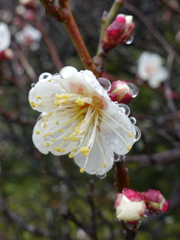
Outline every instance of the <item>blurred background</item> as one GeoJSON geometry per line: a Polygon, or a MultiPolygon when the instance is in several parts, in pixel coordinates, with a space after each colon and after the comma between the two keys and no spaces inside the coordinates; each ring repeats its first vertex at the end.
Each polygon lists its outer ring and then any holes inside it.
{"type": "MultiPolygon", "coordinates": [[[[28,5],[16,0],[0,0],[0,22],[7,24],[10,34],[9,53],[0,52],[0,211],[0,240],[43,240],[47,239],[58,240],[87,240],[91,239],[116,240],[123,239],[120,223],[115,220],[114,201],[117,193],[114,184],[114,177],[113,168],[103,180],[87,174],[80,174],[79,169],[72,160],[65,156],[57,157],[51,154],[43,155],[35,148],[32,142],[32,131],[39,113],[31,109],[28,100],[28,92],[36,81],[41,73],[46,72],[54,73],[59,72],[60,68],[67,65],[74,66],[79,70],[83,69],[76,51],[63,25],[46,16],[44,9],[38,1],[34,0],[28,5]],[[26,38],[21,32],[26,28],[26,38]]],[[[180,1],[174,0],[128,0],[121,9],[122,14],[133,15],[136,26],[134,33],[134,41],[129,45],[121,45],[110,51],[105,62],[105,71],[110,74],[110,80],[119,79],[129,81],[137,85],[139,90],[139,95],[130,102],[131,115],[137,119],[137,125],[141,130],[142,136],[127,156],[125,164],[129,171],[131,188],[137,191],[145,191],[149,189],[158,189],[171,203],[171,208],[169,212],[142,219],[142,223],[138,233],[138,240],[175,240],[180,238],[180,113],[179,109],[180,101],[180,1]],[[146,82],[139,78],[137,71],[137,63],[139,56],[145,51],[159,54],[169,73],[168,79],[157,88],[151,88],[146,82]]],[[[96,54],[100,30],[100,19],[104,11],[109,11],[113,2],[112,0],[83,0],[69,1],[77,24],[92,57],[96,54]]],[[[0,44],[2,39],[0,34],[0,44]]]]}

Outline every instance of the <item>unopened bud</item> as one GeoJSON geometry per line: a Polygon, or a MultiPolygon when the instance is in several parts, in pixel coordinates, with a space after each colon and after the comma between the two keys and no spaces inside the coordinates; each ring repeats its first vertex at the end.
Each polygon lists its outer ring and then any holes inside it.
{"type": "Polygon", "coordinates": [[[129,38],[131,37],[135,24],[132,22],[133,18],[132,16],[126,16],[122,14],[118,14],[116,18],[108,27],[105,32],[102,42],[102,48],[104,51],[106,53],[117,45],[126,44],[129,38]]]}
{"type": "Polygon", "coordinates": [[[153,190],[151,189],[143,193],[144,198],[146,205],[148,209],[154,212],[167,212],[169,210],[170,206],[169,201],[167,201],[161,193],[161,192],[157,190],[153,190]]]}
{"type": "Polygon", "coordinates": [[[107,93],[109,93],[109,97],[110,97],[112,101],[117,101],[118,103],[122,103],[127,104],[131,101],[133,96],[132,95],[132,91],[130,87],[128,86],[127,82],[119,80],[117,81],[115,81],[112,83],[110,91],[107,93]]]}

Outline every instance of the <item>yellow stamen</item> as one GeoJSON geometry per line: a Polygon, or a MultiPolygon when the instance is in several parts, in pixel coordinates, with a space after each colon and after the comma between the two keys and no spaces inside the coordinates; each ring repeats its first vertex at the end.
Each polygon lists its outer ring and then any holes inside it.
{"type": "Polygon", "coordinates": [[[37,131],[34,133],[39,134],[40,134],[40,131],[37,131]]]}
{"type": "Polygon", "coordinates": [[[60,132],[61,132],[64,130],[62,129],[57,130],[60,132]]]}
{"type": "Polygon", "coordinates": [[[82,99],[78,98],[76,101],[76,103],[80,106],[84,106],[84,101],[82,99]]]}
{"type": "Polygon", "coordinates": [[[134,137],[134,135],[131,131],[130,136],[130,137],[134,137]]]}
{"type": "Polygon", "coordinates": [[[48,135],[45,133],[41,136],[46,137],[48,135]]]}
{"type": "Polygon", "coordinates": [[[50,112],[48,114],[49,116],[53,116],[51,115],[54,113],[50,112]]]}
{"type": "Polygon", "coordinates": [[[67,156],[69,156],[69,158],[73,158],[75,156],[71,153],[67,156]]]}
{"type": "Polygon", "coordinates": [[[102,165],[104,167],[108,166],[107,165],[105,161],[102,165]]]}
{"type": "Polygon", "coordinates": [[[55,142],[55,139],[51,139],[51,142],[55,142]]]}
{"type": "Polygon", "coordinates": [[[45,143],[45,144],[47,147],[50,146],[50,143],[45,143]]]}
{"type": "Polygon", "coordinates": [[[80,173],[84,173],[85,169],[84,168],[80,168],[80,173]]]}
{"type": "Polygon", "coordinates": [[[127,149],[129,152],[131,150],[131,146],[127,146],[126,150],[127,149]]]}
{"type": "Polygon", "coordinates": [[[59,121],[56,121],[55,124],[59,124],[59,121]]]}
{"type": "Polygon", "coordinates": [[[40,99],[41,99],[43,98],[39,95],[35,98],[40,99]]]}
{"type": "Polygon", "coordinates": [[[45,122],[43,125],[44,128],[48,126],[47,125],[45,122]]]}
{"type": "Polygon", "coordinates": [[[64,137],[63,140],[66,141],[69,139],[66,137],[64,137]]]}

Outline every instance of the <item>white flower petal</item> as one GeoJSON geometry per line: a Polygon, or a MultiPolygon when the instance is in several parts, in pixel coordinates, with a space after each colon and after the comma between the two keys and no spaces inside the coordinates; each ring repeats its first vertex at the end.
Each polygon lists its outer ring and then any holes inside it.
{"type": "MultiPolygon", "coordinates": [[[[109,147],[108,143],[106,141],[100,133],[97,133],[97,141],[96,139],[91,150],[88,156],[88,162],[85,168],[85,172],[89,173],[90,174],[95,174],[102,175],[104,174],[111,169],[114,161],[114,156],[113,152],[109,147]],[[103,162],[104,163],[106,162],[106,167],[103,166],[103,162]],[[100,148],[99,146],[100,143],[100,148]],[[104,154],[104,158],[103,156],[104,154]]],[[[80,168],[84,168],[84,166],[86,161],[86,157],[84,157],[82,153],[80,153],[76,155],[75,154],[74,159],[76,163],[80,168]]]]}
{"type": "Polygon", "coordinates": [[[0,52],[4,51],[5,50],[10,46],[11,38],[9,29],[7,24],[0,22],[0,52]]]}

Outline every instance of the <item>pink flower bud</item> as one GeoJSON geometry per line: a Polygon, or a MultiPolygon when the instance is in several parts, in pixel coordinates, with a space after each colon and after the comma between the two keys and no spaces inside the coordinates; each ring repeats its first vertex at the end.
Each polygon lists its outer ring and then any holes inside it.
{"type": "Polygon", "coordinates": [[[157,190],[153,190],[151,189],[143,193],[144,198],[146,205],[148,209],[154,212],[165,212],[169,210],[170,206],[169,200],[168,202],[161,193],[161,192],[157,190]]]}
{"type": "Polygon", "coordinates": [[[115,203],[116,213],[116,218],[127,222],[134,223],[135,223],[141,219],[141,216],[143,216],[146,207],[142,196],[140,193],[135,191],[131,189],[123,189],[123,191],[122,193],[118,193],[117,196],[115,203]]]}
{"type": "Polygon", "coordinates": [[[108,27],[105,32],[102,42],[102,47],[105,53],[106,52],[107,52],[113,48],[117,45],[125,44],[132,34],[135,25],[132,21],[132,16],[126,16],[122,14],[119,14],[116,18],[108,27]]]}
{"type": "Polygon", "coordinates": [[[1,52],[0,53],[0,61],[7,60],[11,60],[14,56],[14,52],[10,49],[9,48],[1,52]]]}
{"type": "Polygon", "coordinates": [[[112,101],[118,101],[116,102],[121,103],[128,104],[132,99],[132,91],[128,85],[127,82],[119,80],[117,81],[115,81],[112,83],[110,91],[107,93],[109,93],[109,97],[110,97],[112,101]]]}

